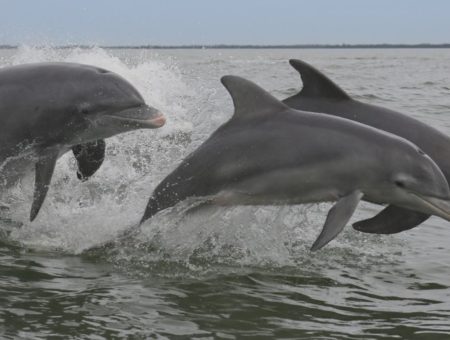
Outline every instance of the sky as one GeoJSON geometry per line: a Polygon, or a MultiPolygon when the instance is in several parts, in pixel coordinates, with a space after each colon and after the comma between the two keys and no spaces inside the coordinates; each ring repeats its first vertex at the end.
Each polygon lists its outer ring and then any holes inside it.
{"type": "Polygon", "coordinates": [[[0,0],[0,44],[55,45],[78,44],[111,45],[128,45],[253,44],[317,44],[432,43],[450,43],[450,1],[446,0],[296,0],[102,0],[0,0]]]}

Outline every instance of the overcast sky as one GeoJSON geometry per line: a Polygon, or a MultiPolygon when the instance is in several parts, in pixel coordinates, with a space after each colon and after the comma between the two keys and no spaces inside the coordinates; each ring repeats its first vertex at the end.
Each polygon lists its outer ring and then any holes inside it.
{"type": "Polygon", "coordinates": [[[0,0],[0,44],[78,44],[117,45],[151,44],[166,45],[202,44],[278,44],[403,43],[450,43],[450,1],[446,0],[284,0],[70,0],[0,0]]]}

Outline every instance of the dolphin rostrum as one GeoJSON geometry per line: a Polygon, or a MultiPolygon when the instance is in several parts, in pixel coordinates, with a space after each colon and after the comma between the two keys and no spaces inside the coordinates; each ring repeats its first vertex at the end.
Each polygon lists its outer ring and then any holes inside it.
{"type": "Polygon", "coordinates": [[[224,76],[221,81],[232,97],[235,109],[233,117],[218,129],[157,186],[150,198],[141,222],[189,197],[203,198],[203,203],[219,205],[279,205],[329,201],[337,201],[329,213],[322,231],[311,250],[318,250],[333,239],[344,228],[361,198],[378,203],[388,203],[434,215],[450,220],[450,208],[445,200],[449,199],[450,192],[446,179],[436,164],[416,146],[407,140],[356,122],[327,115],[294,110],[278,100],[250,81],[234,76],[224,76]]]}
{"type": "Polygon", "coordinates": [[[165,119],[159,111],[147,105],[139,92],[128,82],[117,74],[98,67],[71,63],[38,63],[0,68],[0,186],[8,188],[34,167],[35,171],[35,181],[34,196],[30,216],[30,221],[36,217],[47,193],[57,159],[71,148],[78,162],[78,178],[84,180],[93,175],[103,162],[105,150],[105,143],[103,139],[120,133],[142,128],[156,128],[164,125],[165,119]]]}
{"type": "MultiPolygon", "coordinates": [[[[442,171],[446,178],[450,183],[450,138],[436,129],[408,115],[378,106],[367,104],[351,98],[348,94],[325,75],[304,61],[292,59],[289,63],[300,73],[303,84],[303,88],[299,93],[284,100],[283,102],[294,109],[324,113],[356,121],[402,137],[414,143],[432,158],[442,171]]],[[[413,228],[427,219],[430,215],[419,211],[414,211],[394,205],[389,205],[375,217],[354,223],[354,228],[360,231],[369,233],[388,234],[396,233],[413,228]]]]}

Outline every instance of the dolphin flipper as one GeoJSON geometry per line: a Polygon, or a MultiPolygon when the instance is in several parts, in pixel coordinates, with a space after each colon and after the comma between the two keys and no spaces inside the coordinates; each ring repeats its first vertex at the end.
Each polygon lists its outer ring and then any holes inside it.
{"type": "Polygon", "coordinates": [[[311,251],[315,251],[320,249],[336,237],[343,229],[350,218],[354,212],[359,202],[363,196],[362,192],[357,189],[346,196],[342,197],[330,210],[327,216],[323,229],[319,236],[316,240],[311,248],[311,251]]]}
{"type": "Polygon", "coordinates": [[[103,163],[105,156],[105,150],[106,146],[105,141],[101,139],[93,142],[89,142],[84,144],[75,145],[72,149],[74,155],[77,161],[78,167],[77,176],[81,181],[85,181],[95,173],[103,163]]]}
{"type": "Polygon", "coordinates": [[[53,150],[41,156],[36,163],[35,168],[35,183],[33,201],[30,214],[30,221],[33,221],[36,217],[40,209],[48,191],[48,190],[54,170],[57,159],[58,159],[59,153],[57,150],[53,150]]]}
{"type": "Polygon", "coordinates": [[[430,217],[429,215],[391,205],[389,205],[377,215],[369,219],[359,221],[353,224],[354,229],[365,233],[384,234],[392,234],[401,232],[415,227],[430,217]]]}

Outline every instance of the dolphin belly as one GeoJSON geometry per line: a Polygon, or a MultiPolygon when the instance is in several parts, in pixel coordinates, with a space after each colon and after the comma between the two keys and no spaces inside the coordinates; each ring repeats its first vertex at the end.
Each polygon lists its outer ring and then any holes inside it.
{"type": "Polygon", "coordinates": [[[244,179],[220,191],[213,197],[212,202],[218,205],[272,205],[299,204],[328,201],[335,201],[345,192],[343,188],[339,188],[338,182],[334,183],[329,183],[323,180],[323,171],[320,167],[304,166],[306,167],[280,169],[264,173],[244,179]]]}

